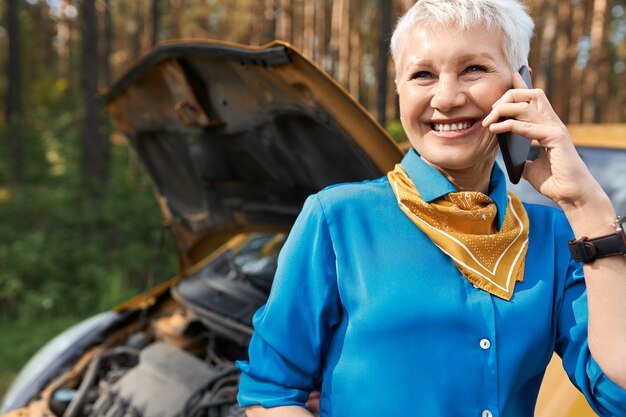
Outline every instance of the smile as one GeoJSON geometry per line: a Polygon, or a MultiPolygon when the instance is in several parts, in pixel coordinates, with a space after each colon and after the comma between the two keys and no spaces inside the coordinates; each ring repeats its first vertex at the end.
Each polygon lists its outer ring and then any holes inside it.
{"type": "Polygon", "coordinates": [[[468,122],[456,123],[444,124],[446,123],[432,123],[431,126],[434,131],[442,132],[457,131],[469,129],[472,126],[474,122],[468,122]]]}

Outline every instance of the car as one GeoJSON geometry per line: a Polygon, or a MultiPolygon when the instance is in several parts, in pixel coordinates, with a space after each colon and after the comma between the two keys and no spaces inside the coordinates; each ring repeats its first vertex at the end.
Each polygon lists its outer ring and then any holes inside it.
{"type": "MultiPolygon", "coordinates": [[[[123,132],[151,177],[164,220],[174,239],[179,264],[176,276],[113,309],[90,318],[60,334],[40,350],[21,371],[4,398],[0,411],[6,417],[81,416],[199,416],[233,417],[245,415],[236,402],[239,373],[233,361],[247,357],[247,346],[252,334],[251,316],[267,300],[279,252],[306,197],[333,183],[379,178],[394,167],[404,154],[403,148],[334,80],[287,43],[276,41],[258,48],[219,41],[164,43],[149,53],[119,79],[103,98],[119,130],[123,132]]],[[[552,372],[552,364],[543,389],[549,394],[537,406],[537,416],[584,416],[588,409],[578,391],[560,391],[571,384],[560,374],[552,372]]],[[[611,172],[601,178],[617,207],[625,213],[623,189],[626,142],[619,138],[613,145],[589,146],[600,151],[600,173],[606,172],[608,159],[616,158],[611,172]]],[[[624,138],[625,126],[616,126],[616,132],[624,138]]]]}

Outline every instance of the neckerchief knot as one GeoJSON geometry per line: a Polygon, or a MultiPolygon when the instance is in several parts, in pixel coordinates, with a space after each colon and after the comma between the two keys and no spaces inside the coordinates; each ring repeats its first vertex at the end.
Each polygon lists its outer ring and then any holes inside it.
{"type": "Polygon", "coordinates": [[[397,164],[394,170],[388,173],[388,178],[398,202],[399,207],[415,225],[431,239],[445,254],[451,258],[463,276],[476,286],[494,295],[507,300],[511,300],[516,281],[523,282],[525,256],[527,251],[529,222],[527,214],[520,200],[513,193],[508,193],[508,202],[503,224],[498,231],[496,227],[497,207],[490,197],[480,192],[468,191],[449,193],[431,202],[425,202],[400,164],[397,164]]]}

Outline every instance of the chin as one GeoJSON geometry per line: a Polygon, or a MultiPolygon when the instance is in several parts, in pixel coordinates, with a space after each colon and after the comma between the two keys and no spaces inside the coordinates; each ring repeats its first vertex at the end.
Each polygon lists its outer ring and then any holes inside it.
{"type": "Polygon", "coordinates": [[[418,151],[420,155],[427,163],[441,171],[449,172],[470,171],[476,171],[477,176],[482,174],[485,166],[492,166],[496,156],[495,152],[490,152],[488,157],[485,152],[469,153],[471,152],[444,152],[434,155],[428,152],[422,153],[418,151]]]}
{"type": "Polygon", "coordinates": [[[413,146],[421,157],[430,164],[441,169],[454,171],[475,169],[480,171],[485,164],[492,165],[495,160],[497,152],[497,146],[495,143],[478,148],[475,146],[448,146],[432,143],[420,143],[421,146],[413,146]]]}

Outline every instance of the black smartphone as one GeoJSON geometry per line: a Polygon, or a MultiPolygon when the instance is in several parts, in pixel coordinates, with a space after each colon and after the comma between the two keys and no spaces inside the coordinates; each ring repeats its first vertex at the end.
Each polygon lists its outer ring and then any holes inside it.
{"type": "MultiPolygon", "coordinates": [[[[497,134],[497,137],[508,176],[510,180],[513,184],[517,184],[521,177],[531,146],[531,141],[525,137],[509,132],[497,134]]],[[[525,64],[518,70],[529,89],[532,85],[529,68],[525,64]]]]}

